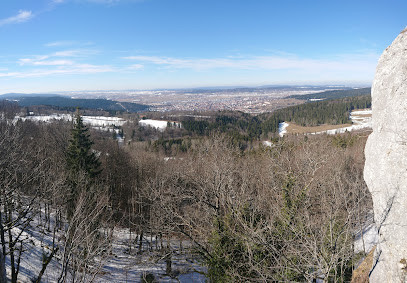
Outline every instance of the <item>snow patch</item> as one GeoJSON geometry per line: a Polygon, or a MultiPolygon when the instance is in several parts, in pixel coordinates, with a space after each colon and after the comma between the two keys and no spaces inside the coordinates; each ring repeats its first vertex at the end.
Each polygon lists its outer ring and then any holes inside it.
{"type": "Polygon", "coordinates": [[[263,141],[262,144],[267,147],[271,147],[272,146],[272,142],[270,141],[263,141]]]}
{"type": "Polygon", "coordinates": [[[168,121],[155,120],[151,119],[147,119],[145,120],[141,120],[139,121],[139,125],[147,127],[145,126],[147,126],[158,129],[158,130],[163,131],[167,128],[168,122],[168,121]]]}
{"type": "Polygon", "coordinates": [[[287,132],[286,128],[290,125],[286,122],[281,122],[283,123],[279,123],[279,136],[282,137],[287,133],[287,132]]]}

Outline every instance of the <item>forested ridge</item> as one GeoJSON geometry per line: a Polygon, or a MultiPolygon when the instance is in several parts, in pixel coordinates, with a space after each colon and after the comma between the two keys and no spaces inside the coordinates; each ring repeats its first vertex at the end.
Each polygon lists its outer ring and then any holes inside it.
{"type": "Polygon", "coordinates": [[[334,125],[350,123],[350,112],[355,109],[363,109],[371,107],[371,97],[367,95],[365,96],[348,97],[337,100],[321,101],[306,103],[277,110],[266,117],[263,126],[264,132],[276,132],[278,129],[278,124],[284,121],[289,122],[293,122],[302,126],[316,126],[324,124],[330,124],[334,125]]]}
{"type": "MultiPolygon", "coordinates": [[[[135,112],[145,111],[148,110],[149,106],[135,103],[127,102],[119,102],[111,100],[103,99],[73,99],[69,97],[59,96],[32,96],[34,95],[27,96],[15,94],[16,95],[11,96],[20,106],[25,107],[39,105],[44,105],[57,107],[62,109],[66,109],[73,110],[77,107],[85,109],[99,109],[107,111],[135,112]]],[[[0,96],[0,101],[2,98],[6,98],[9,96],[0,96]]]]}
{"type": "Polygon", "coordinates": [[[370,95],[371,91],[371,90],[370,86],[369,88],[363,88],[339,90],[331,90],[322,92],[303,95],[292,95],[288,97],[303,100],[321,99],[325,100],[330,99],[338,99],[348,97],[360,96],[365,95],[370,95]]]}

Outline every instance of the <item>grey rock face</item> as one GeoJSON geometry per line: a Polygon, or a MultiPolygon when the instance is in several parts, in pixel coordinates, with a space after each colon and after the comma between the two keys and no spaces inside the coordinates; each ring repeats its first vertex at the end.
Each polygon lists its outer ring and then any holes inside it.
{"type": "Polygon", "coordinates": [[[379,235],[379,243],[376,250],[373,268],[370,277],[370,282],[407,282],[407,27],[383,53],[378,64],[372,90],[372,113],[373,133],[369,136],[365,150],[366,161],[364,172],[364,178],[372,195],[374,208],[375,220],[379,235]]]}

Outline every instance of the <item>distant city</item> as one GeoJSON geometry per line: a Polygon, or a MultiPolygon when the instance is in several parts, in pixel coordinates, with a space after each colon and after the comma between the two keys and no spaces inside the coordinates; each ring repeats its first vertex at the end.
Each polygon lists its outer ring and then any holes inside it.
{"type": "Polygon", "coordinates": [[[138,90],[116,91],[92,91],[68,92],[60,93],[77,99],[82,98],[101,98],[126,102],[131,102],[150,105],[150,111],[207,111],[230,110],[241,111],[247,113],[255,114],[267,112],[280,108],[301,103],[297,100],[289,97],[293,95],[303,95],[338,89],[349,89],[349,87],[341,86],[266,86],[268,87],[250,88],[243,87],[239,88],[222,89],[220,88],[165,90],[138,90]]]}

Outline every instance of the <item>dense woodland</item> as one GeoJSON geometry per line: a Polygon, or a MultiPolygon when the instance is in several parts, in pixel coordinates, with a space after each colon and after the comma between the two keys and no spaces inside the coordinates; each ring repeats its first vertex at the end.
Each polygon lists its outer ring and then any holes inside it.
{"type": "MultiPolygon", "coordinates": [[[[167,273],[175,278],[177,273],[171,268],[172,251],[164,239],[177,239],[191,244],[193,249],[189,249],[206,269],[209,282],[239,282],[246,281],[275,282],[323,280],[327,282],[348,282],[353,269],[364,254],[354,254],[353,243],[358,232],[362,230],[370,217],[371,199],[362,176],[364,160],[363,151],[366,136],[362,134],[348,134],[333,136],[293,136],[274,140],[272,147],[265,147],[254,141],[264,134],[264,126],[260,118],[240,113],[223,113],[208,120],[191,118],[190,124],[184,122],[184,129],[170,128],[163,132],[138,127],[136,121],[128,124],[124,130],[127,141],[120,147],[109,133],[90,131],[83,125],[79,114],[73,124],[61,121],[48,124],[36,124],[29,121],[10,122],[16,112],[21,111],[15,104],[3,103],[0,110],[3,114],[0,123],[0,229],[2,248],[0,254],[0,277],[5,256],[11,264],[13,283],[18,281],[20,258],[32,243],[14,230],[28,232],[34,226],[41,226],[43,232],[54,236],[53,246],[44,249],[42,270],[32,280],[38,283],[51,260],[60,260],[59,282],[80,282],[97,281],[103,262],[111,256],[112,232],[117,227],[127,228],[136,236],[129,244],[129,253],[140,254],[158,252],[167,264],[167,273]],[[242,147],[231,132],[251,139],[250,146],[242,147]],[[152,236],[164,240],[145,249],[143,244],[152,236]]],[[[274,115],[285,118],[289,115],[298,123],[296,113],[321,110],[323,106],[346,113],[353,108],[368,107],[368,97],[341,101],[324,102],[280,111],[274,115]]],[[[306,121],[313,121],[313,116],[306,116],[306,121]]]]}
{"type": "Polygon", "coordinates": [[[322,92],[315,93],[303,95],[294,95],[288,97],[302,100],[321,99],[325,100],[332,99],[338,99],[348,97],[363,96],[372,94],[371,93],[371,89],[370,87],[368,88],[347,89],[335,90],[330,90],[322,92]]]}
{"type": "Polygon", "coordinates": [[[128,102],[121,102],[105,99],[73,99],[69,97],[57,95],[30,96],[15,94],[1,95],[0,99],[5,99],[16,100],[19,106],[23,107],[43,105],[46,106],[52,106],[58,109],[65,110],[74,110],[78,107],[86,109],[98,109],[107,111],[130,112],[130,113],[142,111],[147,111],[150,107],[146,105],[128,102]]]}
{"type": "Polygon", "coordinates": [[[371,96],[369,95],[364,96],[348,97],[336,100],[312,102],[289,107],[275,111],[265,120],[263,127],[266,132],[274,132],[278,130],[278,124],[283,121],[295,123],[302,126],[316,126],[324,124],[331,124],[336,125],[340,124],[351,123],[350,116],[350,112],[355,109],[363,109],[371,107],[371,96]]]}

